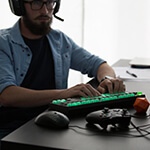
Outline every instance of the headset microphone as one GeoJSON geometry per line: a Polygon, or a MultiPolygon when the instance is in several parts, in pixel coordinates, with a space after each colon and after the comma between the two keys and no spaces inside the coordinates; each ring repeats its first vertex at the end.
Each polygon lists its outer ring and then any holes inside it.
{"type": "Polygon", "coordinates": [[[61,21],[63,21],[65,20],[59,17],[54,14],[53,14],[55,18],[61,21]]]}

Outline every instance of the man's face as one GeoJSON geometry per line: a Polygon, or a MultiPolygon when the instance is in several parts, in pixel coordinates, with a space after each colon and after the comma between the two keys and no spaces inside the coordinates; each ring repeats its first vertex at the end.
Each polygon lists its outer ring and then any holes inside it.
{"type": "MultiPolygon", "coordinates": [[[[47,9],[47,8],[46,4],[40,5],[42,6],[41,8],[37,10],[33,10],[33,5],[36,4],[36,2],[40,2],[40,3],[49,1],[51,0],[34,0],[35,2],[34,4],[32,3],[26,3],[24,4],[25,6],[26,13],[24,17],[23,15],[23,21],[25,25],[30,31],[32,34],[39,35],[46,35],[50,30],[50,26],[52,22],[53,9],[47,9]]],[[[33,0],[28,0],[28,2],[32,2],[33,0]]]]}

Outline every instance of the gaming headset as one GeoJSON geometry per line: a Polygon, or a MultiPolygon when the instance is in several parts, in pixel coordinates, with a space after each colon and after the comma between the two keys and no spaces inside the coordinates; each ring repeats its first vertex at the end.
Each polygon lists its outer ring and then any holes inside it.
{"type": "MultiPolygon", "coordinates": [[[[12,13],[18,16],[22,16],[25,15],[24,1],[23,3],[24,0],[9,0],[9,3],[12,13]]],[[[56,6],[55,6],[53,14],[55,18],[59,19],[59,20],[63,21],[64,20],[55,15],[59,10],[61,0],[56,0],[56,6]]]]}

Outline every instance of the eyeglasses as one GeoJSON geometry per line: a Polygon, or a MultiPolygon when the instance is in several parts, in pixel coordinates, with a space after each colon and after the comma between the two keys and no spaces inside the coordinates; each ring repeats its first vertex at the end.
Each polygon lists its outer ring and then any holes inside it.
{"type": "Polygon", "coordinates": [[[44,3],[49,11],[50,10],[54,9],[56,4],[56,0],[48,0],[44,2],[42,0],[38,0],[28,1],[24,0],[24,3],[29,3],[31,5],[31,9],[34,10],[39,10],[43,7],[44,3]]]}

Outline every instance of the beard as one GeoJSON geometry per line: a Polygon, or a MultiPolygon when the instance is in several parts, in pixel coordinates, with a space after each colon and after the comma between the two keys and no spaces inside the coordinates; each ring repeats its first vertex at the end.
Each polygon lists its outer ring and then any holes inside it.
{"type": "MultiPolygon", "coordinates": [[[[51,27],[50,27],[52,23],[52,19],[54,18],[51,17],[48,22],[42,22],[39,24],[36,23],[31,20],[28,15],[24,15],[26,16],[23,16],[23,21],[25,25],[30,31],[32,34],[37,35],[45,35],[49,33],[51,29],[51,27]]],[[[40,16],[35,19],[35,20],[41,17],[48,17],[46,16],[40,16]]]]}

